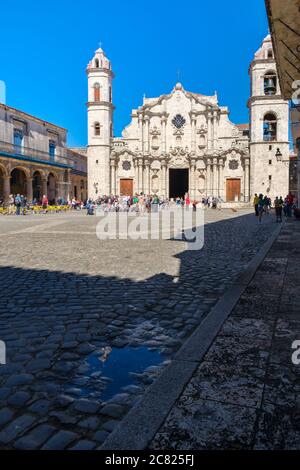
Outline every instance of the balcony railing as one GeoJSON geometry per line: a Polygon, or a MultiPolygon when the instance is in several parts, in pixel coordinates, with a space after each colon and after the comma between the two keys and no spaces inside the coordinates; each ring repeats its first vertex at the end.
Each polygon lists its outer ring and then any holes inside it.
{"type": "Polygon", "coordinates": [[[6,142],[0,141],[0,152],[4,152],[11,155],[16,157],[16,158],[20,157],[24,157],[28,160],[46,162],[44,163],[61,164],[74,168],[74,161],[66,156],[66,150],[62,149],[63,155],[57,154],[53,156],[46,152],[31,148],[27,147],[19,146],[11,144],[6,142]]]}

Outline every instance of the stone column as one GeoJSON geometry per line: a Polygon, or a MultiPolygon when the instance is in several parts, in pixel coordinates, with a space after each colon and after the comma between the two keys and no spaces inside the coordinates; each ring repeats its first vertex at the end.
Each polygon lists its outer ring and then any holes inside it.
{"type": "Polygon", "coordinates": [[[3,176],[3,194],[4,204],[6,205],[8,201],[10,194],[10,181],[11,177],[9,176],[3,176]]]}
{"type": "Polygon", "coordinates": [[[149,160],[146,159],[144,162],[145,167],[144,172],[144,191],[147,196],[150,192],[150,164],[149,160]]]}
{"type": "Polygon", "coordinates": [[[138,187],[138,191],[139,193],[143,192],[143,160],[141,157],[138,161],[138,175],[139,173],[138,180],[139,182],[138,187]]]}
{"type": "Polygon", "coordinates": [[[212,196],[211,183],[211,160],[209,159],[207,159],[206,174],[206,192],[207,197],[212,196]]]}
{"type": "Polygon", "coordinates": [[[111,185],[110,189],[111,194],[116,195],[116,163],[114,159],[112,159],[110,160],[111,174],[111,185]]]}
{"type": "Polygon", "coordinates": [[[249,172],[250,163],[249,158],[245,158],[244,175],[244,202],[249,202],[250,200],[250,186],[249,182],[250,170],[249,172]]]}
{"type": "Polygon", "coordinates": [[[47,178],[42,178],[42,198],[44,195],[48,196],[47,180],[47,178]]]}
{"type": "Polygon", "coordinates": [[[213,148],[216,149],[217,149],[218,135],[217,136],[218,128],[218,119],[217,110],[214,110],[213,115],[213,148]]]}
{"type": "Polygon", "coordinates": [[[146,115],[144,118],[144,153],[148,154],[149,152],[150,147],[149,144],[149,130],[150,120],[149,116],[146,115]]]}
{"type": "Polygon", "coordinates": [[[192,152],[196,153],[196,116],[194,115],[193,114],[191,118],[192,122],[192,129],[191,142],[191,146],[192,152]]]}
{"type": "Polygon", "coordinates": [[[139,138],[140,142],[139,149],[143,154],[144,149],[144,145],[143,138],[144,134],[143,129],[143,118],[142,114],[139,114],[138,118],[139,128],[139,138]]]}
{"type": "Polygon", "coordinates": [[[218,162],[217,158],[213,158],[213,182],[212,191],[212,195],[216,197],[218,196],[218,162]]]}
{"type": "Polygon", "coordinates": [[[139,174],[138,159],[134,159],[133,163],[134,165],[134,193],[137,193],[139,190],[139,174]]]}
{"type": "Polygon", "coordinates": [[[161,195],[165,197],[166,197],[166,164],[165,160],[162,160],[161,163],[161,172],[160,183],[160,187],[161,195]]]}
{"type": "Polygon", "coordinates": [[[162,132],[162,153],[165,154],[166,152],[166,128],[167,118],[168,117],[164,116],[161,118],[162,132]]]}
{"type": "Polygon", "coordinates": [[[219,161],[219,192],[218,196],[220,196],[225,202],[224,187],[224,161],[225,160],[221,159],[219,161]]]}
{"type": "Polygon", "coordinates": [[[209,110],[207,114],[207,119],[208,119],[207,123],[208,129],[208,150],[212,149],[212,123],[211,119],[212,115],[211,111],[209,110]]]}
{"type": "Polygon", "coordinates": [[[191,174],[190,181],[191,184],[190,189],[190,197],[191,199],[195,199],[196,198],[195,181],[195,160],[191,160],[190,170],[191,174]]]}
{"type": "Polygon", "coordinates": [[[26,196],[28,200],[28,201],[32,201],[33,197],[33,178],[29,177],[28,177],[26,181],[26,196]]]}

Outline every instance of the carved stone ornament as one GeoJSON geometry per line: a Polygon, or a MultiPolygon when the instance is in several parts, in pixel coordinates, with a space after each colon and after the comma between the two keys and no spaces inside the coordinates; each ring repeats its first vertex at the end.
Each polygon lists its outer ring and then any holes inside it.
{"type": "Polygon", "coordinates": [[[153,128],[150,129],[150,134],[153,135],[160,135],[161,133],[161,131],[156,127],[158,126],[154,125],[153,128]]]}
{"type": "Polygon", "coordinates": [[[122,166],[123,170],[128,171],[131,169],[131,164],[128,160],[124,160],[126,161],[123,161],[122,166]]]}
{"type": "Polygon", "coordinates": [[[203,135],[207,133],[208,132],[207,127],[207,125],[206,127],[203,123],[198,129],[197,127],[197,134],[203,135]]]}
{"type": "Polygon", "coordinates": [[[237,170],[239,166],[239,164],[237,160],[233,160],[229,161],[229,169],[232,170],[237,170]]]}
{"type": "Polygon", "coordinates": [[[181,147],[174,147],[176,148],[170,147],[170,153],[172,156],[181,155],[179,156],[184,156],[188,153],[188,149],[186,147],[185,149],[181,147]]]}

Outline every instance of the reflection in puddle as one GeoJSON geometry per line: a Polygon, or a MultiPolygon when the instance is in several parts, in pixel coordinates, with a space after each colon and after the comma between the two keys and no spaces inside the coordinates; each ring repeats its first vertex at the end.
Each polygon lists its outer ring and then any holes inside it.
{"type": "MultiPolygon", "coordinates": [[[[115,395],[120,392],[123,387],[136,383],[132,374],[138,374],[142,373],[150,366],[160,365],[163,360],[159,352],[150,350],[146,347],[132,348],[133,347],[121,348],[114,348],[106,347],[89,355],[86,360],[86,365],[85,376],[90,377],[93,381],[93,387],[95,392],[101,388],[100,396],[102,401],[107,401],[115,395]]],[[[82,395],[89,395],[87,388],[82,386],[82,395]]],[[[91,395],[97,395],[93,393],[91,395]]]]}

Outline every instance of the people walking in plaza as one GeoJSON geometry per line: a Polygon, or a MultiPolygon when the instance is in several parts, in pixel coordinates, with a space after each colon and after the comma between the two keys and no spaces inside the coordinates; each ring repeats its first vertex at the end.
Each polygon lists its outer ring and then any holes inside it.
{"type": "Polygon", "coordinates": [[[21,198],[20,194],[16,194],[18,195],[15,198],[16,214],[17,215],[19,216],[20,215],[21,205],[21,198]]]}
{"type": "Polygon", "coordinates": [[[42,207],[45,212],[48,206],[48,197],[45,195],[43,195],[42,202],[42,207]]]}
{"type": "Polygon", "coordinates": [[[14,213],[15,201],[14,195],[10,194],[8,200],[8,214],[10,215],[14,213]]]}
{"type": "Polygon", "coordinates": [[[258,211],[259,221],[261,224],[263,214],[265,210],[265,201],[263,195],[264,194],[260,194],[258,200],[258,211]]]}
{"type": "Polygon", "coordinates": [[[186,210],[189,210],[191,202],[188,192],[187,194],[186,192],[185,199],[186,210]]]}
{"type": "Polygon", "coordinates": [[[259,216],[258,205],[259,201],[259,197],[258,197],[257,193],[255,193],[254,200],[253,204],[254,204],[255,215],[258,217],[259,216]]]}
{"type": "Polygon", "coordinates": [[[286,198],[286,213],[287,217],[292,217],[292,211],[294,200],[293,194],[289,193],[286,198]]]}
{"type": "Polygon", "coordinates": [[[282,222],[282,218],[283,202],[282,197],[278,198],[278,196],[277,196],[274,202],[275,211],[276,215],[276,223],[280,222],[281,224],[282,222]]]}

